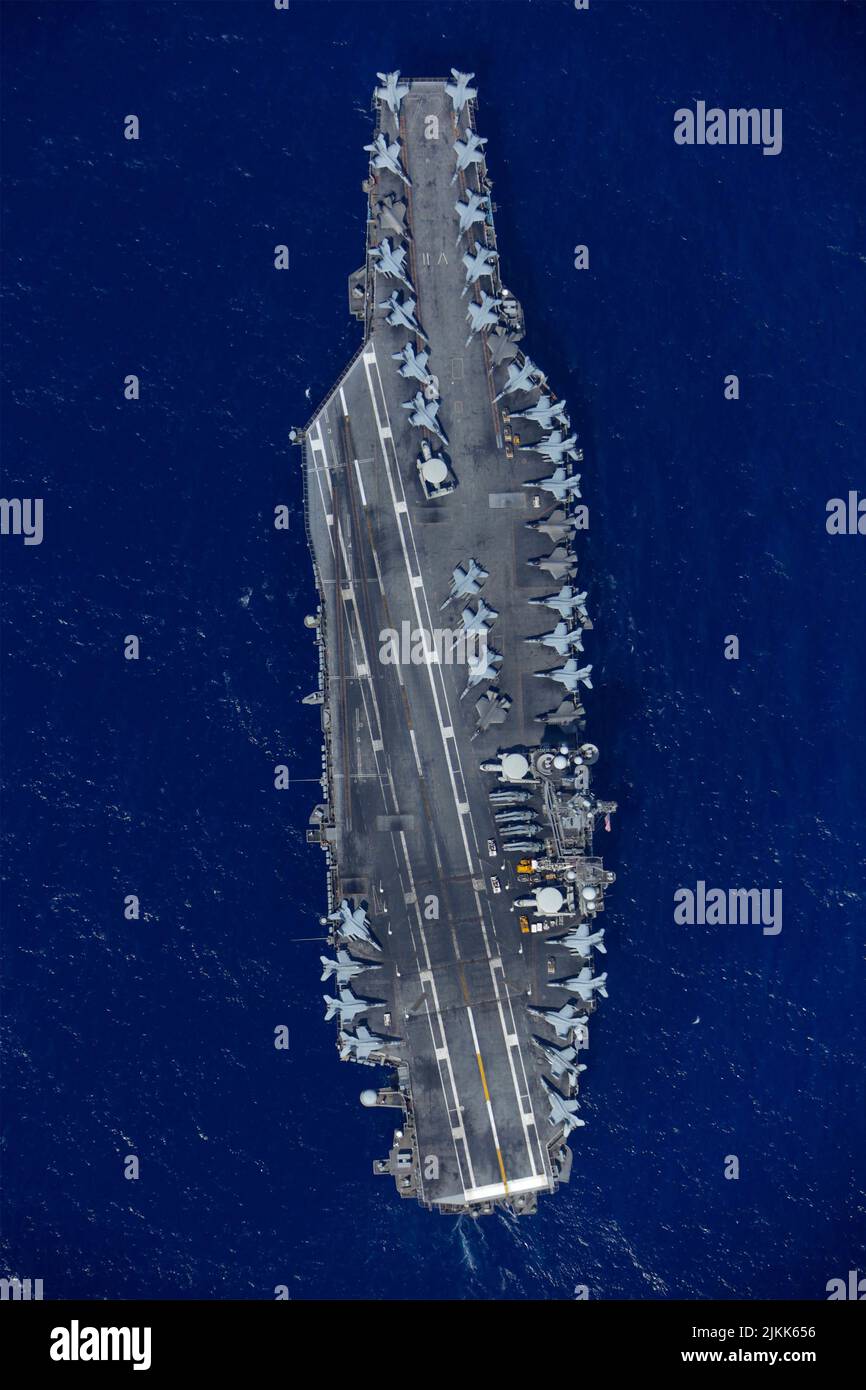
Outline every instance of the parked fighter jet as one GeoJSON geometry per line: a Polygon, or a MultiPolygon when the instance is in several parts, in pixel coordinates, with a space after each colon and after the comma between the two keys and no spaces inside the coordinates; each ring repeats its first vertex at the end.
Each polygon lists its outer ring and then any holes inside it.
{"type": "Polygon", "coordinates": [[[493,366],[499,367],[509,364],[516,356],[518,349],[518,340],[513,334],[512,330],[500,324],[488,336],[488,348],[493,366]]]}
{"type": "Polygon", "coordinates": [[[605,983],[608,974],[604,971],[600,976],[594,977],[590,966],[586,966],[577,976],[563,980],[552,982],[559,988],[566,989],[573,994],[577,994],[583,1002],[588,1002],[597,990],[604,999],[608,997],[605,983]]]}
{"type": "Polygon", "coordinates": [[[375,95],[378,100],[384,101],[395,116],[398,114],[402,99],[409,93],[409,85],[399,82],[400,74],[399,70],[388,74],[376,73],[383,86],[376,89],[375,95]]]}
{"type": "Polygon", "coordinates": [[[521,445],[520,450],[524,452],[536,452],[541,454],[551,463],[557,466],[561,464],[564,458],[577,459],[577,438],[575,434],[563,439],[562,429],[555,429],[550,435],[529,445],[521,445]]]}
{"type": "Polygon", "coordinates": [[[467,283],[461,295],[466,294],[468,288],[477,282],[482,276],[491,277],[493,273],[493,264],[498,258],[498,254],[489,248],[481,247],[475,242],[471,253],[464,254],[462,261],[467,270],[466,279],[467,283]]]}
{"type": "Polygon", "coordinates": [[[375,204],[379,233],[393,233],[401,237],[406,234],[405,220],[407,208],[405,200],[399,199],[395,192],[391,191],[375,204]]]}
{"type": "Polygon", "coordinates": [[[468,606],[464,609],[461,615],[461,624],[466,632],[486,632],[499,615],[497,611],[487,606],[483,599],[480,599],[477,611],[473,612],[468,606]]]}
{"type": "Polygon", "coordinates": [[[527,791],[518,791],[497,790],[490,793],[489,798],[494,805],[505,805],[529,802],[531,794],[527,791]]]}
{"type": "Polygon", "coordinates": [[[409,423],[420,428],[425,428],[438,437],[447,447],[448,441],[442,428],[437,419],[440,404],[439,400],[428,400],[420,390],[411,401],[403,403],[403,408],[411,412],[409,419],[409,423]]]}
{"type": "Polygon", "coordinates": [[[563,685],[570,693],[574,693],[581,682],[591,689],[592,685],[590,675],[592,668],[592,664],[579,668],[575,659],[571,658],[561,667],[534,673],[537,678],[547,678],[563,685]]]}
{"type": "Polygon", "coordinates": [[[570,585],[565,585],[560,590],[558,594],[529,600],[532,604],[549,607],[560,613],[563,618],[569,618],[575,610],[583,617],[588,617],[585,603],[587,592],[577,594],[570,585]]]}
{"type": "Polygon", "coordinates": [[[403,171],[400,161],[400,146],[399,141],[395,140],[389,144],[385,135],[380,131],[373,143],[363,148],[371,154],[373,167],[379,169],[386,169],[400,178],[408,187],[412,186],[411,181],[403,171]]]}
{"type": "Polygon", "coordinates": [[[485,732],[489,727],[503,723],[511,707],[512,701],[510,697],[499,692],[496,688],[491,686],[475,704],[477,727],[471,736],[472,740],[479,734],[485,732]]]}
{"type": "Polygon", "coordinates": [[[552,1126],[563,1124],[566,1138],[573,1128],[584,1126],[586,1122],[576,1114],[580,1103],[575,1099],[566,1099],[542,1076],[542,1081],[551,1103],[549,1121],[552,1126]]]}
{"type": "Polygon", "coordinates": [[[557,506],[547,517],[540,520],[527,522],[527,527],[547,536],[555,543],[562,542],[572,535],[576,527],[576,518],[570,515],[563,506],[557,506]]]}
{"type": "Polygon", "coordinates": [[[457,141],[453,147],[457,155],[457,165],[455,173],[452,179],[452,184],[456,181],[458,173],[468,168],[470,164],[478,164],[484,160],[484,152],[483,148],[487,141],[487,137],[478,137],[476,133],[467,127],[464,133],[465,137],[464,141],[457,141]]]}
{"type": "Polygon", "coordinates": [[[489,574],[475,559],[471,559],[465,568],[459,565],[453,570],[451,590],[448,597],[441,606],[443,610],[452,599],[477,594],[489,574]]]}
{"type": "Polygon", "coordinates": [[[589,958],[591,948],[595,948],[602,953],[606,953],[606,948],[603,943],[605,932],[603,928],[595,932],[590,932],[588,922],[582,922],[578,928],[572,931],[562,939],[561,944],[568,950],[585,958],[589,958]]]}
{"type": "Polygon", "coordinates": [[[504,388],[495,398],[497,402],[506,395],[518,390],[527,390],[536,385],[542,384],[546,379],[529,357],[525,357],[522,366],[518,368],[514,362],[508,364],[508,379],[504,388]]]}
{"type": "Polygon", "coordinates": [[[396,247],[392,250],[389,239],[385,238],[378,246],[370,247],[370,253],[376,263],[376,271],[390,278],[398,278],[412,293],[412,287],[404,272],[406,253],[404,247],[396,247]]]}
{"type": "Polygon", "coordinates": [[[502,662],[502,656],[491,649],[487,648],[477,660],[469,661],[467,666],[468,674],[467,685],[461,695],[461,700],[475,686],[486,680],[495,680],[498,674],[498,668],[502,662]]]}
{"type": "Polygon", "coordinates": [[[368,1011],[373,1005],[372,1001],[359,999],[353,995],[350,989],[344,987],[339,990],[339,999],[325,994],[322,999],[326,1004],[326,1010],[325,1021],[329,1021],[339,1014],[341,1026],[352,1022],[354,1018],[368,1011]]]}
{"type": "Polygon", "coordinates": [[[338,948],[336,960],[321,954],[320,959],[323,966],[323,972],[320,978],[323,983],[334,974],[338,986],[343,986],[356,976],[370,969],[378,970],[380,966],[372,966],[368,962],[355,960],[346,949],[338,948]]]}
{"type": "Polygon", "coordinates": [[[545,478],[523,482],[523,487],[546,491],[551,494],[559,501],[576,496],[581,497],[580,487],[581,475],[574,474],[568,475],[565,467],[557,466],[553,474],[545,478]]]}
{"type": "MultiPolygon", "coordinates": [[[[485,220],[488,198],[480,196],[472,190],[467,195],[467,203],[458,203],[454,206],[459,218],[459,231],[461,235],[467,231],[474,224],[485,220]]],[[[459,245],[459,235],[456,243],[459,245]]]]}
{"type": "Polygon", "coordinates": [[[381,1051],[390,1044],[399,1040],[393,1039],[387,1040],[372,1033],[363,1025],[358,1025],[354,1034],[343,1031],[339,1033],[340,1049],[340,1055],[343,1060],[353,1059],[357,1061],[365,1062],[369,1060],[371,1055],[381,1051]]]}
{"type": "Polygon", "coordinates": [[[566,622],[559,622],[552,633],[548,633],[538,637],[525,639],[526,643],[544,645],[550,647],[560,655],[565,657],[571,649],[583,650],[582,639],[582,630],[578,628],[568,629],[566,622]]]}
{"type": "Polygon", "coordinates": [[[539,715],[535,716],[536,721],[545,725],[553,725],[566,726],[578,720],[583,718],[585,712],[583,706],[573,698],[566,697],[555,710],[548,711],[539,715]]]}
{"type": "Polygon", "coordinates": [[[542,842],[535,840],[526,840],[511,842],[503,843],[503,852],[535,855],[540,854],[543,848],[542,842]]]}
{"type": "Polygon", "coordinates": [[[527,410],[511,413],[511,419],[527,419],[540,425],[545,429],[550,429],[555,420],[567,425],[567,419],[565,415],[565,400],[553,403],[548,395],[542,394],[537,402],[527,410]]]}
{"type": "Polygon", "coordinates": [[[585,1037],[587,1020],[572,1003],[568,1002],[559,1010],[529,1007],[529,1013],[542,1019],[552,1027],[558,1037],[564,1040],[568,1040],[573,1032],[577,1033],[578,1041],[583,1041],[585,1037]]]}
{"type": "Polygon", "coordinates": [[[496,813],[494,817],[497,824],[504,827],[523,825],[537,821],[536,812],[530,808],[521,810],[504,810],[496,813]]]}
{"type": "Polygon", "coordinates": [[[570,1082],[576,1082],[578,1075],[587,1069],[585,1064],[577,1063],[578,1051],[573,1045],[562,1048],[547,1044],[541,1039],[533,1036],[533,1041],[545,1057],[555,1078],[567,1076],[570,1082]]]}
{"type": "Polygon", "coordinates": [[[468,308],[467,320],[470,324],[470,333],[466,341],[466,347],[470,344],[473,334],[480,332],[483,328],[492,326],[498,322],[498,310],[501,306],[501,299],[489,296],[485,291],[481,291],[481,304],[471,301],[468,308]]]}
{"type": "Polygon", "coordinates": [[[534,567],[550,574],[552,579],[561,580],[575,576],[577,566],[577,559],[573,552],[559,544],[548,556],[535,557],[527,562],[534,567]]]}
{"type": "Polygon", "coordinates": [[[405,379],[414,378],[425,384],[430,381],[430,374],[427,369],[427,364],[429,360],[429,352],[423,351],[416,353],[412,344],[408,342],[400,352],[392,354],[393,359],[400,362],[399,372],[405,379]]]}
{"type": "Polygon", "coordinates": [[[364,909],[359,906],[353,910],[348,900],[343,898],[337,911],[329,915],[328,920],[339,924],[337,929],[339,934],[349,939],[363,940],[379,950],[381,949],[371,935],[368,920],[364,909]]]}
{"type": "Polygon", "coordinates": [[[389,310],[387,320],[391,325],[404,327],[410,330],[427,342],[429,341],[417,322],[414,315],[416,303],[411,297],[401,300],[398,290],[393,290],[388,300],[379,303],[379,308],[389,310]]]}
{"type": "Polygon", "coordinates": [[[454,83],[445,83],[445,91],[452,101],[453,107],[456,113],[460,114],[468,101],[474,101],[477,96],[477,90],[467,86],[475,74],[473,73],[463,74],[452,68],[451,72],[454,83]]]}

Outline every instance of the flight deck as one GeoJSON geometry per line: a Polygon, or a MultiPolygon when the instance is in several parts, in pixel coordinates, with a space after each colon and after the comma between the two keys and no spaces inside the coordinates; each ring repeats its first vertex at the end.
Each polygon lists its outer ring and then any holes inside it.
{"type": "Polygon", "coordinates": [[[324,742],[322,799],[312,814],[308,838],[327,852],[329,956],[323,956],[327,1016],[336,1018],[342,1058],[390,1068],[390,1081],[363,1094],[365,1104],[397,1106],[403,1111],[390,1154],[373,1169],[393,1175],[399,1191],[441,1211],[479,1214],[501,1203],[522,1214],[569,1176],[571,1156],[564,1139],[582,1124],[577,1093],[592,1013],[607,976],[593,973],[594,950],[605,950],[598,922],[612,878],[593,849],[597,818],[609,828],[614,805],[597,801],[589,785],[598,750],[585,739],[581,692],[592,684],[584,643],[593,626],[577,578],[576,542],[588,519],[576,468],[583,458],[562,403],[520,345],[525,330],[520,302],[503,286],[483,140],[476,131],[477,97],[469,75],[452,72],[451,79],[403,81],[398,74],[379,74],[366,194],[369,208],[365,265],[349,277],[349,309],[363,325],[363,344],[302,435],[306,522],[320,600],[313,625],[320,652],[320,688],[308,701],[320,705],[324,742]]]}

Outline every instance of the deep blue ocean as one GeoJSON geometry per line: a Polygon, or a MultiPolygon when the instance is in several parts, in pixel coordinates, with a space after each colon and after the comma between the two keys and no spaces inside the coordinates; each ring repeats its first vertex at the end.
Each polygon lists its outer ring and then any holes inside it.
{"type": "Polygon", "coordinates": [[[864,1069],[866,538],[826,534],[826,500],[866,486],[864,459],[864,8],[850,3],[662,3],[353,3],[38,3],[3,5],[3,495],[45,498],[44,543],[3,538],[4,1085],[0,1273],[43,1279],[45,1298],[270,1298],[280,1283],[297,1299],[571,1299],[578,1284],[600,1299],[825,1298],[827,1280],[866,1268],[864,1069]],[[316,685],[316,650],[301,620],[315,604],[291,426],[304,424],[358,345],[360,327],[347,316],[346,278],[364,259],[366,154],[376,70],[443,77],[451,64],[476,73],[505,279],[527,311],[526,349],[545,368],[583,437],[591,528],[580,559],[594,615],[589,731],[603,752],[595,789],[621,803],[602,851],[618,878],[606,914],[610,995],[594,1024],[572,1182],[530,1219],[447,1220],[403,1201],[370,1167],[388,1149],[396,1111],[364,1112],[357,1095],[378,1074],[339,1064],[321,1001],[315,922],[325,903],[324,857],[303,838],[316,783],[274,791],[274,764],[288,762],[294,779],[319,777],[319,713],[298,703],[316,685]],[[675,145],[673,110],[695,103],[783,108],[784,151],[675,145]],[[784,889],[784,928],[675,926],[672,894],[695,883],[784,889]],[[142,920],[124,921],[123,898],[140,895],[142,920]],[[122,399],[126,374],[141,376],[141,400],[122,399]],[[272,527],[278,502],[292,507],[289,532],[272,527]],[[141,660],[123,660],[125,635],[141,637],[141,660]],[[290,271],[273,270],[275,244],[290,247],[290,271]],[[140,116],[140,141],[122,139],[127,114],[140,116]],[[723,399],[726,374],[740,376],[740,401],[723,399]],[[574,270],[574,245],[589,246],[590,270],[574,270]],[[739,635],[740,660],[722,658],[726,635],[739,635]],[[140,1157],[139,1181],[123,1178],[125,1155],[140,1157]],[[272,1046],[277,1025],[290,1027],[288,1054],[272,1046]],[[726,1155],[739,1158],[739,1180],[724,1179],[726,1155]]]}

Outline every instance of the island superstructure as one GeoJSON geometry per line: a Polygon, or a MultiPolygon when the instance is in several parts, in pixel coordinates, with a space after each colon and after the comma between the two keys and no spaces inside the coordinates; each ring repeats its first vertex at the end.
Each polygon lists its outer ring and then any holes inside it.
{"type": "Polygon", "coordinates": [[[584,459],[563,402],[523,349],[523,308],[502,282],[484,140],[477,134],[474,76],[453,71],[449,80],[402,80],[399,73],[379,74],[366,194],[368,208],[365,264],[349,277],[349,309],[363,324],[362,346],[299,437],[303,449],[306,525],[320,600],[309,621],[318,642],[320,685],[307,702],[320,705],[323,735],[322,799],[311,814],[308,838],[327,852],[329,952],[322,956],[326,1016],[335,1020],[341,1058],[390,1068],[386,1084],[363,1091],[363,1103],[402,1111],[390,1152],[373,1170],[394,1176],[399,1193],[444,1212],[481,1214],[501,1203],[522,1214],[569,1177],[572,1155],[565,1139],[583,1123],[576,1092],[586,1066],[590,1021],[607,978],[593,963],[606,944],[599,921],[613,877],[594,849],[599,820],[609,830],[614,803],[598,801],[590,784],[599,749],[586,737],[581,692],[592,684],[584,643],[592,627],[574,545],[589,519],[576,468],[584,459]]]}

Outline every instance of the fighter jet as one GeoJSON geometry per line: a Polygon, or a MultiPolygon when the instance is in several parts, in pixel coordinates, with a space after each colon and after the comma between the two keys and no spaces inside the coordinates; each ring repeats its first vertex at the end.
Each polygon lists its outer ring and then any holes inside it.
{"type": "Polygon", "coordinates": [[[605,983],[608,974],[604,971],[600,976],[594,977],[590,966],[586,966],[577,976],[560,981],[552,982],[559,988],[566,989],[573,994],[577,994],[584,1003],[592,999],[594,991],[598,991],[604,999],[608,997],[605,983]]]}
{"type": "Polygon", "coordinates": [[[582,718],[585,713],[583,706],[578,702],[564,698],[557,709],[535,716],[536,722],[546,725],[566,726],[582,718]]]}
{"type": "Polygon", "coordinates": [[[445,84],[445,91],[451,99],[454,110],[457,114],[461,113],[468,101],[474,101],[477,96],[477,90],[467,86],[475,74],[473,73],[463,74],[452,68],[451,72],[454,82],[445,84]]]}
{"type": "Polygon", "coordinates": [[[362,940],[380,950],[381,948],[375,941],[371,935],[366,914],[363,908],[359,906],[353,910],[348,900],[343,898],[337,911],[329,915],[328,920],[338,923],[338,933],[348,939],[362,940]]]}
{"type": "MultiPolygon", "coordinates": [[[[454,207],[459,217],[459,231],[461,235],[476,223],[484,221],[488,204],[488,198],[479,196],[475,191],[469,191],[466,204],[458,202],[454,207]]],[[[460,236],[458,236],[457,243],[459,245],[460,236]]]]}
{"type": "Polygon", "coordinates": [[[372,1055],[383,1050],[391,1042],[399,1041],[394,1039],[388,1040],[371,1033],[364,1025],[358,1025],[354,1034],[343,1031],[339,1034],[341,1060],[353,1059],[362,1062],[368,1061],[372,1055]]]}
{"type": "Polygon", "coordinates": [[[497,691],[495,687],[490,687],[475,705],[477,728],[471,736],[472,740],[479,734],[486,731],[492,725],[497,725],[504,722],[512,703],[511,698],[497,691]]]}
{"type": "Polygon", "coordinates": [[[582,475],[574,474],[568,474],[565,466],[556,466],[553,474],[545,478],[526,481],[522,485],[527,488],[538,489],[551,493],[558,501],[570,500],[575,497],[581,498],[580,485],[582,475]]]}
{"type": "Polygon", "coordinates": [[[378,246],[371,247],[370,252],[376,263],[376,271],[390,278],[395,278],[401,281],[411,293],[412,287],[404,272],[406,253],[404,247],[396,247],[392,250],[389,239],[385,238],[378,246]]]}
{"type": "MultiPolygon", "coordinates": [[[[505,811],[495,814],[494,818],[497,824],[503,828],[512,827],[516,828],[537,822],[536,812],[530,808],[525,810],[505,811]]],[[[526,833],[522,829],[519,833],[526,833]]]]}
{"type": "Polygon", "coordinates": [[[561,667],[534,673],[537,678],[547,678],[561,684],[571,693],[576,692],[579,682],[591,689],[592,685],[590,675],[592,668],[592,664],[579,668],[575,659],[571,658],[561,667]]]}
{"type": "Polygon", "coordinates": [[[483,328],[491,326],[498,322],[498,315],[496,311],[501,307],[502,299],[490,297],[485,291],[481,291],[481,304],[472,301],[469,305],[467,315],[467,320],[470,324],[470,333],[466,341],[466,347],[470,344],[473,334],[480,332],[483,328]]]}
{"type": "Polygon", "coordinates": [[[451,590],[448,597],[441,606],[443,610],[452,599],[473,595],[479,591],[488,574],[475,559],[471,559],[465,568],[459,565],[453,570],[451,590]]]}
{"type": "Polygon", "coordinates": [[[560,613],[562,618],[569,618],[575,610],[583,617],[588,617],[585,603],[587,592],[576,594],[570,585],[565,585],[560,590],[558,594],[529,600],[532,604],[549,607],[560,613]]]}
{"type": "Polygon", "coordinates": [[[535,839],[510,842],[503,843],[503,852],[509,853],[536,854],[540,853],[543,847],[540,841],[535,839]]]}
{"type": "Polygon", "coordinates": [[[529,1012],[535,1016],[541,1018],[551,1026],[558,1037],[567,1041],[573,1032],[577,1033],[578,1041],[584,1041],[586,1029],[586,1019],[572,1003],[568,1002],[559,1010],[529,1007],[529,1012]]]}
{"type": "Polygon", "coordinates": [[[518,341],[510,328],[500,325],[488,334],[488,349],[493,365],[497,367],[506,365],[514,359],[518,350],[518,341]]]}
{"type": "Polygon", "coordinates": [[[505,805],[529,802],[531,794],[527,791],[516,791],[498,790],[490,793],[489,798],[494,805],[505,805]]]}
{"type": "Polygon", "coordinates": [[[462,699],[475,686],[486,680],[495,680],[498,674],[498,668],[502,662],[502,656],[491,649],[487,648],[478,660],[469,661],[467,685],[460,697],[462,699]]]}
{"type": "Polygon", "coordinates": [[[373,1002],[368,1000],[361,1000],[354,996],[349,988],[340,988],[338,999],[328,995],[323,995],[323,1000],[326,1004],[326,1010],[325,1021],[329,1021],[339,1014],[341,1026],[352,1022],[354,1018],[374,1007],[373,1002]]]}
{"type": "Polygon", "coordinates": [[[579,627],[569,630],[565,622],[559,622],[552,633],[548,633],[538,637],[525,639],[527,643],[543,645],[550,647],[562,656],[566,656],[571,649],[583,650],[582,641],[582,631],[579,627]]]}
{"type": "Polygon", "coordinates": [[[407,84],[399,82],[400,74],[399,70],[388,74],[376,73],[383,86],[376,89],[375,94],[377,99],[386,103],[393,114],[397,115],[403,98],[408,94],[410,88],[407,84]]]}
{"type": "Polygon", "coordinates": [[[536,452],[542,454],[550,463],[559,466],[564,458],[577,459],[577,437],[573,434],[564,439],[562,429],[555,429],[550,435],[532,444],[519,446],[522,452],[536,452]]]}
{"type": "Polygon", "coordinates": [[[565,1138],[575,1127],[582,1127],[587,1123],[576,1114],[580,1103],[575,1099],[566,1099],[542,1076],[542,1081],[551,1103],[551,1107],[549,1119],[551,1125],[555,1126],[560,1124],[564,1126],[565,1138]]]}
{"type": "Polygon", "coordinates": [[[412,186],[411,181],[403,171],[400,161],[400,146],[399,141],[395,140],[389,144],[385,135],[380,131],[373,143],[363,148],[371,154],[373,167],[379,169],[386,169],[400,178],[408,187],[412,186]]]}
{"type": "Polygon", "coordinates": [[[441,403],[437,400],[428,400],[420,390],[411,401],[403,403],[403,408],[411,412],[409,419],[409,423],[417,427],[426,429],[438,437],[447,447],[448,441],[443,429],[436,419],[441,403]]]}
{"type": "Polygon", "coordinates": [[[577,568],[577,560],[575,554],[559,544],[548,556],[535,557],[527,562],[534,567],[550,574],[552,579],[559,580],[574,576],[577,568]]]}
{"type": "Polygon", "coordinates": [[[545,1057],[555,1078],[567,1076],[572,1083],[576,1081],[578,1074],[586,1070],[586,1065],[577,1063],[578,1051],[573,1045],[562,1048],[547,1044],[541,1039],[533,1036],[533,1041],[545,1057]]]}
{"type": "Polygon", "coordinates": [[[506,395],[519,390],[526,390],[535,385],[542,384],[546,379],[527,355],[524,359],[523,365],[518,368],[514,362],[508,364],[508,379],[504,388],[495,398],[497,402],[506,395]]]}
{"type": "Polygon", "coordinates": [[[404,327],[413,332],[425,342],[429,342],[426,335],[421,329],[414,316],[416,304],[415,300],[408,296],[404,301],[400,299],[399,291],[393,290],[388,300],[379,303],[379,308],[389,310],[387,320],[390,325],[404,327]]]}
{"type": "Polygon", "coordinates": [[[474,612],[467,606],[461,614],[461,622],[464,629],[467,633],[475,631],[480,632],[486,632],[498,616],[498,612],[487,606],[483,599],[479,599],[478,611],[474,612]]]}
{"type": "Polygon", "coordinates": [[[416,353],[412,344],[408,342],[400,352],[391,354],[393,359],[402,364],[398,369],[401,375],[406,379],[414,378],[426,385],[430,379],[430,374],[427,369],[427,364],[429,360],[429,352],[423,351],[416,353]]]}
{"type": "Polygon", "coordinates": [[[405,221],[407,208],[405,200],[399,199],[396,193],[391,191],[374,205],[378,221],[378,229],[380,233],[393,233],[401,237],[406,234],[405,221]]]}
{"type": "Polygon", "coordinates": [[[493,264],[498,258],[498,254],[489,248],[481,247],[475,242],[471,253],[465,253],[461,260],[466,268],[466,286],[462,292],[462,296],[466,294],[468,288],[483,276],[490,278],[493,273],[493,264]]]}
{"type": "Polygon", "coordinates": [[[458,173],[468,168],[470,164],[478,164],[484,160],[484,152],[483,148],[487,141],[487,137],[479,137],[468,126],[464,132],[465,137],[464,141],[457,141],[453,147],[457,155],[457,165],[455,173],[452,179],[452,184],[456,181],[458,173]]]}
{"type": "Polygon", "coordinates": [[[527,419],[541,425],[543,429],[550,429],[555,420],[566,424],[565,408],[566,402],[562,401],[553,403],[548,395],[542,394],[537,402],[525,411],[519,412],[512,412],[511,419],[527,419]]]}
{"type": "Polygon", "coordinates": [[[566,540],[574,531],[576,527],[576,519],[567,512],[563,506],[559,505],[545,518],[540,520],[527,522],[527,527],[547,536],[555,543],[566,540]]]}
{"type": "Polygon", "coordinates": [[[366,962],[358,961],[351,957],[347,950],[339,947],[336,960],[321,954],[320,959],[323,966],[323,972],[320,978],[323,983],[334,974],[338,987],[349,983],[352,978],[371,969],[379,969],[379,966],[372,966],[366,962]]]}
{"type": "Polygon", "coordinates": [[[595,932],[590,932],[588,922],[582,922],[576,930],[572,931],[562,939],[561,944],[568,950],[585,958],[589,958],[591,947],[606,954],[606,948],[603,943],[605,932],[603,928],[595,932]]]}

